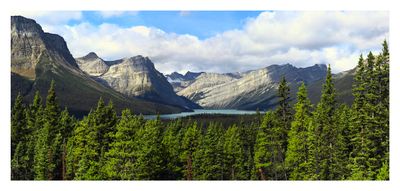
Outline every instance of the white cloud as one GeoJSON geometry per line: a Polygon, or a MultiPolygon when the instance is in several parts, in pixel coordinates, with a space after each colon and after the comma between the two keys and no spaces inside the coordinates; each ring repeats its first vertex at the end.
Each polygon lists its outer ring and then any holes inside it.
{"type": "Polygon", "coordinates": [[[124,28],[111,24],[104,24],[96,26],[84,22],[74,26],[63,25],[49,28],[53,32],[61,35],[65,38],[72,53],[75,57],[82,56],[93,51],[103,58],[110,59],[140,55],[148,56],[156,63],[156,68],[165,73],[176,71],[183,72],[187,70],[196,71],[225,72],[233,72],[261,68],[273,64],[280,64],[291,63],[299,67],[304,67],[319,63],[331,64],[333,71],[337,72],[350,69],[356,66],[359,54],[379,50],[383,39],[388,38],[389,26],[389,12],[364,12],[264,12],[257,17],[248,20],[242,28],[227,31],[203,40],[191,35],[183,35],[165,32],[159,29],[145,26],[136,26],[129,28],[124,28]]]}
{"type": "Polygon", "coordinates": [[[119,17],[126,14],[133,15],[137,15],[138,11],[99,11],[98,13],[104,18],[119,17]]]}
{"type": "Polygon", "coordinates": [[[31,18],[35,20],[43,26],[43,25],[48,26],[46,25],[53,26],[62,25],[67,23],[68,21],[75,20],[81,20],[82,18],[82,12],[78,11],[16,11],[11,13],[14,15],[20,15],[26,17],[31,18]]]}

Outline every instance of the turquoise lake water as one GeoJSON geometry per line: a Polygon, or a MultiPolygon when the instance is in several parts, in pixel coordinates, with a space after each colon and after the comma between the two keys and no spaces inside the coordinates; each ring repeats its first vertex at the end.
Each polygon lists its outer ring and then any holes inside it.
{"type": "MultiPolygon", "coordinates": [[[[196,115],[203,114],[216,114],[235,115],[254,114],[257,112],[255,111],[238,110],[230,109],[215,110],[207,109],[195,109],[194,112],[185,112],[173,114],[166,114],[160,115],[160,118],[163,119],[174,119],[183,117],[196,115]]],[[[144,118],[147,119],[154,119],[158,116],[156,115],[144,115],[144,118]]]]}

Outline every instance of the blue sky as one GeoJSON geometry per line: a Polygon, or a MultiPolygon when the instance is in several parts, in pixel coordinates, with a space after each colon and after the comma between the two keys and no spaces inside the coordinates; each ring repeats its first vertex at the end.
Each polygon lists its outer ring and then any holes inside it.
{"type": "Polygon", "coordinates": [[[74,57],[80,57],[94,51],[105,60],[110,60],[139,55],[147,56],[154,62],[157,69],[164,73],[170,73],[176,71],[183,73],[187,71],[200,72],[238,72],[262,68],[274,64],[284,64],[289,63],[297,67],[307,67],[316,64],[330,64],[334,73],[351,69],[355,67],[360,54],[366,54],[370,51],[377,54],[380,50],[382,41],[389,38],[389,12],[385,11],[191,11],[187,12],[183,11],[49,11],[45,12],[22,12],[18,14],[34,19],[42,26],[45,31],[61,35],[66,41],[70,51],[74,57]]]}
{"type": "MultiPolygon", "coordinates": [[[[111,23],[126,28],[139,25],[158,28],[166,32],[181,34],[190,34],[198,37],[202,39],[208,38],[224,31],[241,28],[248,19],[256,17],[262,12],[260,11],[185,11],[145,11],[118,13],[114,16],[102,17],[102,13],[95,11],[82,11],[82,19],[94,25],[99,25],[103,23],[111,23]]],[[[72,20],[67,23],[71,25],[79,24],[83,20],[72,20]]]]}

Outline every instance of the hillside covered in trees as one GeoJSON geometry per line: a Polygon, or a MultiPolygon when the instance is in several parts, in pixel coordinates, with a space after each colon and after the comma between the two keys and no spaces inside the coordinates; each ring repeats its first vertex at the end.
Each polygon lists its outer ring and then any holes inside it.
{"type": "Polygon", "coordinates": [[[144,120],[142,116],[133,115],[131,110],[124,110],[121,116],[117,116],[111,101],[107,105],[100,98],[97,107],[81,120],[75,119],[66,109],[62,110],[58,105],[54,81],[49,89],[45,103],[38,92],[30,105],[23,104],[22,96],[18,96],[12,109],[11,122],[11,180],[18,180],[389,180],[389,50],[385,40],[381,54],[375,56],[370,52],[365,60],[361,54],[356,71],[353,87],[354,102],[351,107],[337,104],[335,88],[329,66],[320,102],[313,106],[307,95],[307,90],[304,82],[300,85],[297,95],[297,103],[292,107],[289,103],[289,86],[283,76],[278,90],[279,104],[276,110],[267,112],[261,117],[256,119],[251,123],[238,123],[225,127],[217,121],[203,125],[194,120],[176,120],[164,122],[159,119],[153,120],[144,120]]]}

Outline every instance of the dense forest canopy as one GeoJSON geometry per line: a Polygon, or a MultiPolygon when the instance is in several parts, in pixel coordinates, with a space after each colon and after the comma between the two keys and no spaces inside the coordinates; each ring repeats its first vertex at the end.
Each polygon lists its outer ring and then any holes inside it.
{"type": "Polygon", "coordinates": [[[62,110],[58,104],[55,89],[56,84],[52,83],[44,102],[38,91],[31,104],[23,104],[22,96],[18,96],[12,108],[11,121],[11,180],[18,180],[389,180],[389,49],[385,40],[380,55],[368,54],[366,58],[360,55],[353,86],[354,103],[350,106],[338,104],[329,66],[320,102],[313,106],[307,95],[307,87],[302,83],[297,93],[297,102],[293,107],[289,103],[289,86],[283,76],[278,90],[279,104],[276,110],[257,115],[252,122],[240,122],[224,127],[221,122],[216,121],[201,125],[195,120],[183,120],[179,119],[166,122],[159,119],[146,120],[127,109],[118,117],[111,102],[105,103],[101,98],[96,107],[86,116],[79,120],[71,116],[66,109],[62,110]]]}

